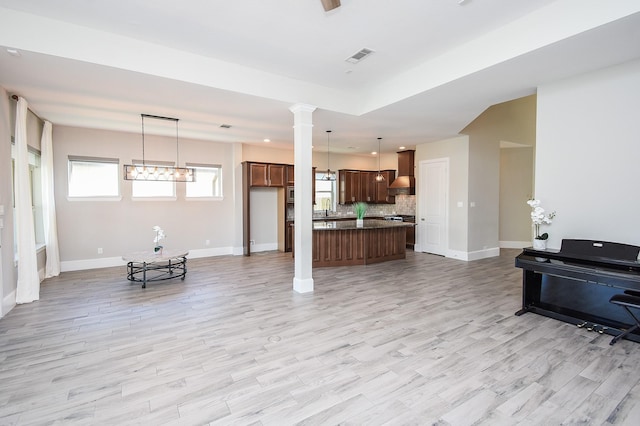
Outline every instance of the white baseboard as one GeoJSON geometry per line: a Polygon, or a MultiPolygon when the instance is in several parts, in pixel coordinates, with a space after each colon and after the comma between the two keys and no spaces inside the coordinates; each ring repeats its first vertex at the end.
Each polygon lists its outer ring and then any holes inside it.
{"type": "MultiPolygon", "coordinates": [[[[71,261],[61,261],[61,272],[84,270],[122,266],[126,265],[126,262],[120,257],[111,257],[107,258],[86,259],[71,261]]],[[[200,258],[235,254],[232,247],[220,247],[218,248],[197,249],[189,250],[188,258],[200,258]]]]}
{"type": "Polygon", "coordinates": [[[499,256],[500,254],[500,250],[499,246],[494,248],[490,248],[471,252],[468,253],[468,260],[470,261],[499,256]]]}
{"type": "Polygon", "coordinates": [[[266,243],[264,244],[255,244],[251,246],[251,252],[255,252],[272,251],[278,250],[278,244],[276,243],[266,243]]]}
{"type": "Polygon", "coordinates": [[[120,257],[110,257],[108,258],[87,259],[68,261],[61,261],[61,272],[84,270],[93,269],[121,266],[125,265],[127,263],[120,257]]]}
{"type": "Polygon", "coordinates": [[[188,258],[199,258],[229,255],[233,254],[234,249],[231,247],[221,247],[219,248],[197,249],[189,250],[188,258]]]}
{"type": "Polygon", "coordinates": [[[16,306],[16,292],[14,289],[13,291],[4,297],[2,301],[2,305],[0,308],[0,318],[4,316],[16,306]]]}
{"type": "Polygon", "coordinates": [[[448,250],[446,257],[465,261],[472,261],[487,258],[499,256],[500,252],[500,248],[496,247],[475,251],[469,252],[454,250],[448,250]]]}
{"type": "Polygon", "coordinates": [[[499,244],[500,248],[511,249],[521,249],[526,247],[530,247],[533,243],[530,241],[499,241],[499,244]]]}
{"type": "Polygon", "coordinates": [[[468,253],[464,251],[452,250],[448,250],[446,256],[444,257],[450,258],[467,261],[469,260],[468,253]]]}

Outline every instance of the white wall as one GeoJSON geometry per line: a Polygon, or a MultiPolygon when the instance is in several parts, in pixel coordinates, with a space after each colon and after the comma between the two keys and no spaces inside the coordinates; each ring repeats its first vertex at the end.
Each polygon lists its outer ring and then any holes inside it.
{"type": "Polygon", "coordinates": [[[557,211],[557,217],[552,225],[543,229],[550,234],[549,247],[559,249],[562,238],[586,238],[640,245],[638,226],[640,211],[640,198],[635,188],[640,180],[640,144],[638,134],[638,124],[640,117],[640,60],[541,86],[538,91],[536,167],[535,178],[536,198],[540,199],[544,208],[557,211]]]}

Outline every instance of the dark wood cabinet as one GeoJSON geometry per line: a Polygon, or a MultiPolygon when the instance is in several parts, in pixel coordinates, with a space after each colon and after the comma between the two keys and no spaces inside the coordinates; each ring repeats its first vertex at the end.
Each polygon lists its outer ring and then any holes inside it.
{"type": "Polygon", "coordinates": [[[264,163],[249,163],[249,182],[251,187],[285,187],[285,165],[264,163]]]}
{"type": "Polygon", "coordinates": [[[403,151],[397,152],[398,156],[398,176],[415,176],[414,165],[415,150],[407,150],[403,151]]]}
{"type": "Polygon", "coordinates": [[[360,172],[352,170],[338,170],[338,180],[339,204],[347,204],[360,201],[360,172]]]}
{"type": "Polygon", "coordinates": [[[380,173],[386,178],[380,182],[376,182],[377,171],[338,170],[338,180],[339,204],[348,204],[358,202],[363,202],[375,204],[395,203],[395,197],[388,194],[388,187],[395,178],[395,170],[385,170],[380,173]]]}
{"type": "Polygon", "coordinates": [[[295,177],[294,173],[295,169],[294,170],[294,165],[287,165],[286,167],[287,181],[287,185],[292,186],[294,185],[295,181],[295,177]]]}
{"type": "Polygon", "coordinates": [[[374,173],[375,190],[375,203],[387,203],[391,204],[395,203],[395,198],[393,195],[389,195],[388,189],[390,184],[394,181],[395,177],[395,170],[385,170],[380,172],[384,176],[384,180],[380,182],[375,181],[375,177],[378,173],[374,173]]]}
{"type": "Polygon", "coordinates": [[[288,219],[285,223],[285,252],[291,252],[293,248],[293,242],[294,234],[293,236],[294,229],[293,225],[295,221],[288,221],[288,219]]]}
{"type": "Polygon", "coordinates": [[[376,197],[376,184],[375,179],[376,173],[368,171],[359,171],[360,179],[360,192],[357,201],[369,203],[375,203],[376,197]]]}

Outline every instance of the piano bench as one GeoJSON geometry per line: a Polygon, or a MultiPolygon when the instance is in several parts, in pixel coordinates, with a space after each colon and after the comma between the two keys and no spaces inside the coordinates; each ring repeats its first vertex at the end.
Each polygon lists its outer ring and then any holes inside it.
{"type": "Polygon", "coordinates": [[[611,297],[609,301],[611,303],[620,306],[625,309],[635,322],[635,324],[612,339],[610,345],[615,344],[619,340],[623,338],[630,333],[634,332],[636,330],[640,329],[640,321],[632,312],[630,308],[640,309],[640,292],[628,290],[623,294],[617,294],[611,297]]]}

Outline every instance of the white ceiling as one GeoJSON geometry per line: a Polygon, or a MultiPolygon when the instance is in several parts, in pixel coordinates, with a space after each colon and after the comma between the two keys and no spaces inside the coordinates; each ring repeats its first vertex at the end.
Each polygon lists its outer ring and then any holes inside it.
{"type": "Polygon", "coordinates": [[[31,109],[52,124],[140,132],[140,113],[180,118],[180,136],[223,142],[261,143],[268,137],[271,145],[293,147],[291,104],[306,103],[319,107],[313,115],[315,140],[326,141],[325,130],[332,129],[332,151],[366,153],[377,149],[377,137],[382,137],[383,152],[454,136],[489,106],[534,93],[539,85],[607,66],[640,58],[640,1],[631,0],[468,0],[460,4],[458,0],[342,0],[341,7],[325,14],[319,0],[110,0],[0,0],[0,84],[10,93],[25,96],[31,109]],[[356,65],[344,60],[363,47],[376,52],[356,65]],[[9,55],[6,48],[19,49],[20,57],[9,55]],[[233,126],[229,129],[219,128],[222,123],[233,126]]]}

